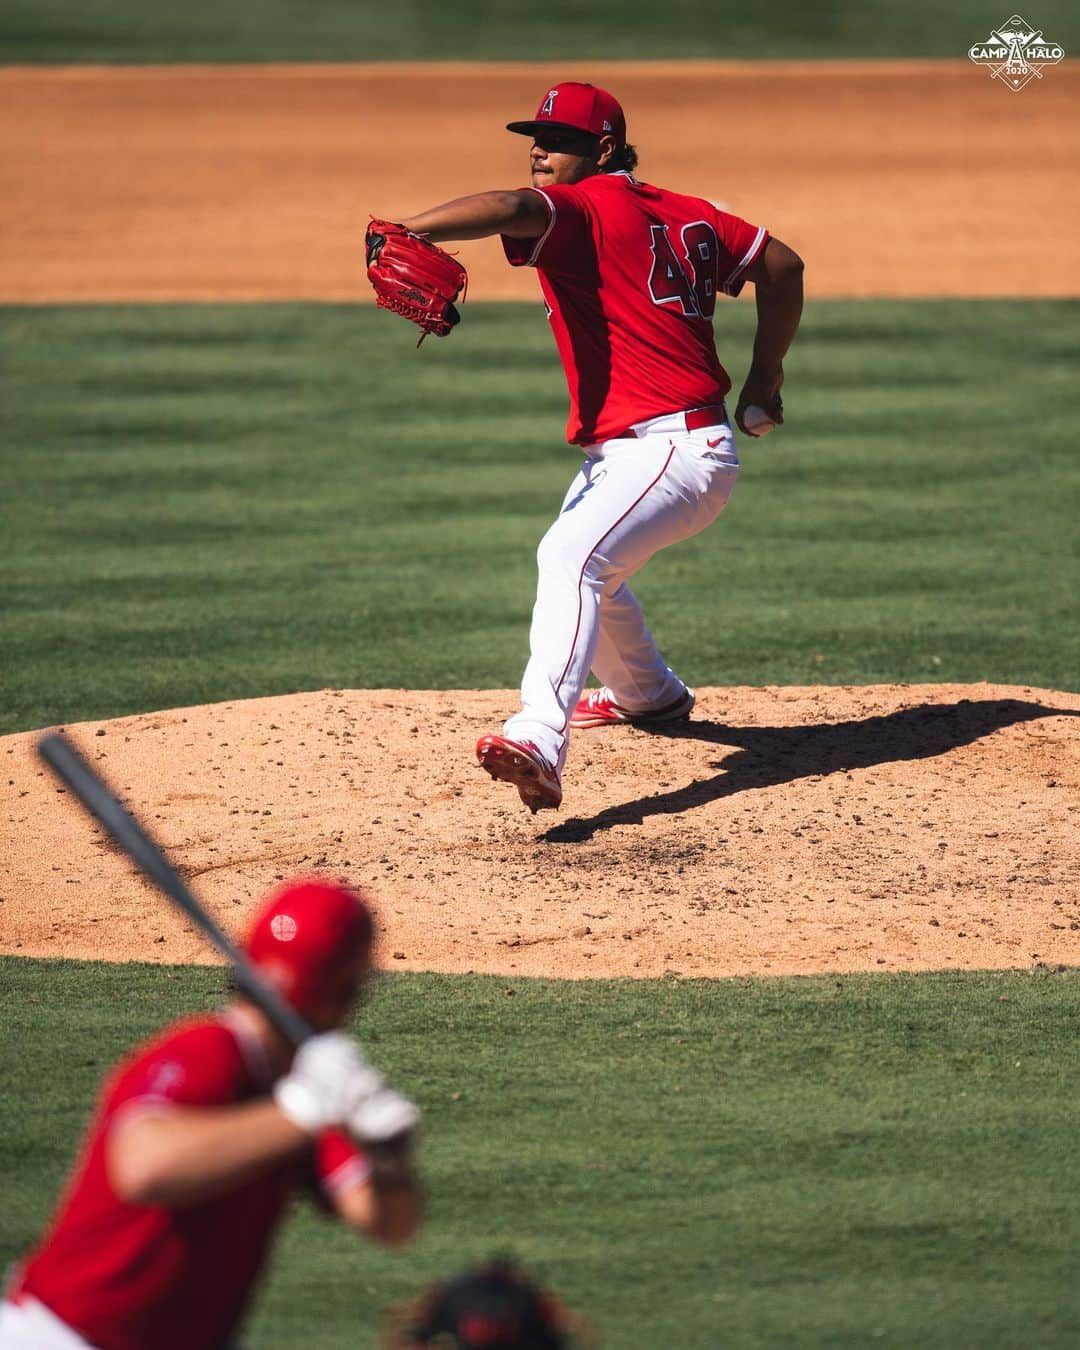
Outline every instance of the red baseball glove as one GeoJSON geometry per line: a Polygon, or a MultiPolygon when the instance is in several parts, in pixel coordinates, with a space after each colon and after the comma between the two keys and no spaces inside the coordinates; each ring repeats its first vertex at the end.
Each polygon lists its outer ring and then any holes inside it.
{"type": "Polygon", "coordinates": [[[454,257],[422,237],[394,223],[372,218],[365,235],[367,275],[375,291],[378,306],[390,309],[418,325],[422,331],[417,347],[430,332],[444,338],[461,319],[454,303],[467,287],[467,271],[454,257]]]}

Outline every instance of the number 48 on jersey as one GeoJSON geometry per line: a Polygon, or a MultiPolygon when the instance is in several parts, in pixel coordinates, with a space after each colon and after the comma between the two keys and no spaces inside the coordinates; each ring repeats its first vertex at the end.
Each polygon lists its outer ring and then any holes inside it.
{"type": "Polygon", "coordinates": [[[679,253],[670,238],[668,225],[656,224],[650,226],[653,264],[649,280],[649,289],[654,303],[660,306],[679,305],[682,316],[709,319],[715,310],[718,243],[714,228],[705,221],[695,221],[683,226],[679,233],[679,253]]]}

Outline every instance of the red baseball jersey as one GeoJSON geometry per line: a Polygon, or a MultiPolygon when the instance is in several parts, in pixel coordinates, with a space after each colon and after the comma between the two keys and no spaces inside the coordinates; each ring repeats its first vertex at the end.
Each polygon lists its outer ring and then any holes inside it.
{"type": "Polygon", "coordinates": [[[743,287],[745,271],[765,248],[768,232],[703,200],[653,187],[624,172],[594,175],[574,185],[555,185],[538,191],[547,204],[550,224],[538,240],[502,239],[510,264],[536,266],[568,384],[571,404],[566,437],[572,444],[589,445],[609,438],[648,418],[720,402],[732,385],[716,354],[711,321],[718,292],[736,296],[743,287]]]}
{"type": "Polygon", "coordinates": [[[307,1153],[277,1165],[228,1193],[184,1209],[134,1205],[119,1199],[109,1183],[105,1161],[106,1133],[119,1117],[135,1111],[168,1109],[171,1105],[224,1106],[267,1095],[271,1079],[260,1048],[240,1019],[222,1016],[177,1024],[122,1062],[104,1086],[79,1160],[50,1228],[17,1277],[12,1295],[31,1294],[99,1350],[220,1350],[243,1315],[283,1208],[295,1186],[313,1185],[327,1198],[367,1178],[368,1162],[344,1133],[328,1130],[307,1153]]]}

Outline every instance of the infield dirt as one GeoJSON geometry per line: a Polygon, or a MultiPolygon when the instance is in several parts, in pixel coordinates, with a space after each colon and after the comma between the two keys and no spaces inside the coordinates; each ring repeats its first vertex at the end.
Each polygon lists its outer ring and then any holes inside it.
{"type": "MultiPolygon", "coordinates": [[[[159,713],[73,727],[72,733],[163,842],[222,924],[235,932],[273,881],[307,868],[345,874],[375,895],[383,925],[382,967],[551,976],[707,976],[875,969],[998,968],[1080,962],[1080,800],[1080,696],[1011,686],[704,689],[693,721],[664,735],[621,726],[577,733],[571,748],[563,811],[530,816],[513,791],[476,768],[472,746],[516,705],[512,692],[327,691],[159,713]]],[[[34,955],[181,961],[209,959],[203,943],[96,830],[34,758],[30,733],[0,740],[7,802],[0,825],[0,950],[34,955]]]]}
{"type": "MultiPolygon", "coordinates": [[[[1080,213],[1080,64],[1066,62],[1017,95],[966,60],[927,62],[485,64],[18,69],[0,70],[0,301],[8,303],[103,300],[369,299],[360,246],[369,213],[397,218],[465,192],[525,182],[528,142],[503,130],[506,121],[532,115],[549,80],[579,77],[606,84],[623,100],[645,179],[711,199],[769,228],[804,254],[811,296],[1059,296],[1080,294],[1075,222],[1080,213]]],[[[472,299],[539,299],[535,276],[508,268],[496,241],[462,245],[472,299]]]]}

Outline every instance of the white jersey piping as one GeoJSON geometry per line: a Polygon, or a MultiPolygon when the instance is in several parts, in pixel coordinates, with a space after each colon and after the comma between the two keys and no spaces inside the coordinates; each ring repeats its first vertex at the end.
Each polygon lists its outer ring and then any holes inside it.
{"type": "Polygon", "coordinates": [[[550,219],[547,227],[543,234],[538,238],[526,264],[530,266],[536,266],[541,249],[553,229],[556,219],[556,211],[555,204],[543,190],[536,188],[530,188],[542,197],[547,205],[550,215],[550,219]]]}
{"type": "Polygon", "coordinates": [[[726,279],[723,285],[724,291],[728,289],[741,272],[749,265],[756,255],[767,232],[764,227],[759,227],[751,245],[743,257],[726,279]]]}

